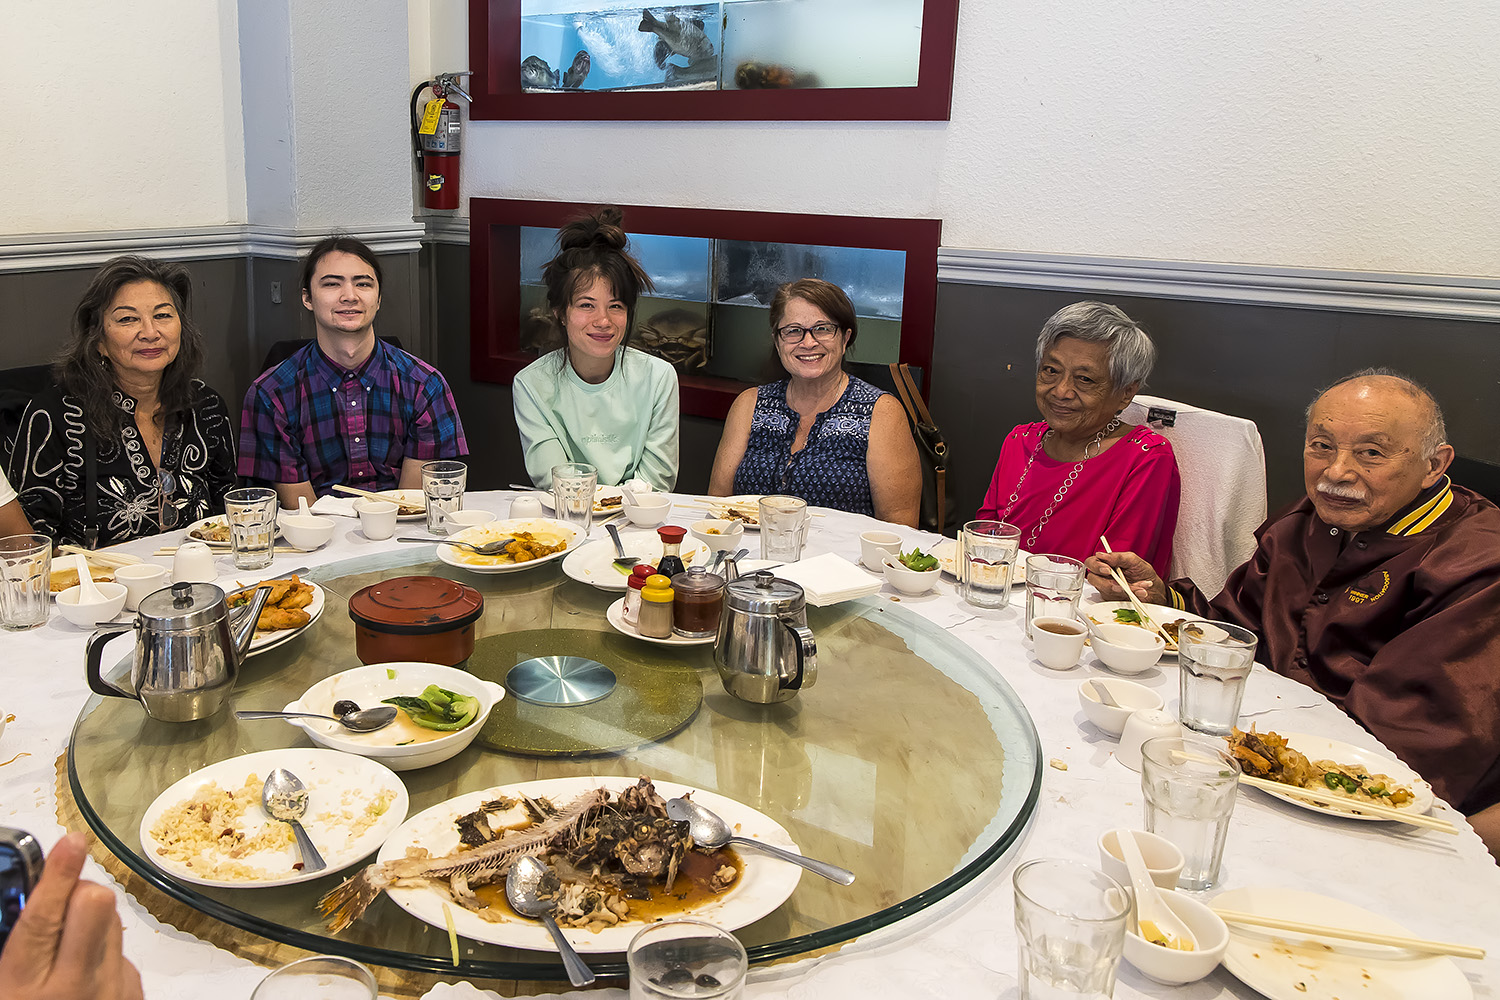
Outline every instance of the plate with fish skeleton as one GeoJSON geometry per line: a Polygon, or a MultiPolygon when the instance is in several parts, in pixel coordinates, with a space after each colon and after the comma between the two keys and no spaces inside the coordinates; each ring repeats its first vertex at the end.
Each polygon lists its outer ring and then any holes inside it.
{"type": "MultiPolygon", "coordinates": [[[[584,776],[533,781],[466,793],[418,813],[393,833],[378,853],[377,863],[403,861],[409,848],[424,848],[433,864],[461,849],[456,820],[499,798],[546,798],[562,810],[577,798],[601,787],[615,793],[635,785],[639,779],[621,776],[584,776]]],[[[500,945],[540,951],[556,950],[542,922],[516,916],[503,901],[503,880],[480,896],[497,900],[484,916],[458,905],[439,884],[392,886],[387,890],[392,899],[415,918],[446,931],[445,908],[451,913],[454,930],[461,936],[500,945]]],[[[799,882],[802,868],[755,854],[735,852],[741,867],[735,882],[719,894],[685,902],[670,916],[705,920],[728,930],[746,926],[774,911],[789,898],[799,882]]],[[[655,781],[656,792],[664,799],[690,794],[693,800],[719,814],[737,834],[798,852],[788,832],[771,818],[730,798],[671,782],[655,781]]],[[[564,934],[580,953],[616,953],[625,951],[636,932],[662,915],[654,913],[626,916],[618,923],[595,932],[585,928],[564,927],[564,934]]]]}

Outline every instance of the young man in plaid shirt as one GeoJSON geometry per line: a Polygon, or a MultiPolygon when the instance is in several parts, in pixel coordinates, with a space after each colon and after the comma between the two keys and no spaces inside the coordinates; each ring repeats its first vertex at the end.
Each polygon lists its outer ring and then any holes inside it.
{"type": "Polygon", "coordinates": [[[423,462],[467,456],[468,451],[455,400],[443,376],[429,364],[377,338],[373,324],[380,305],[381,266],[368,246],[351,237],[331,236],[317,243],[303,260],[302,302],[315,318],[316,340],[258,378],[246,392],[241,421],[238,473],[243,479],[276,487],[282,506],[296,508],[299,496],[312,502],[339,483],[373,491],[420,488],[423,462]]]}

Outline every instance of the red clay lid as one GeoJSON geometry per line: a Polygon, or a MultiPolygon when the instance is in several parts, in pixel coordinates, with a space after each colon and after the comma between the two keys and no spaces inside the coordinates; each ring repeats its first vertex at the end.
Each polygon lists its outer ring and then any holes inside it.
{"type": "Polygon", "coordinates": [[[354,622],[380,632],[393,634],[420,635],[444,631],[472,623],[483,613],[484,598],[476,589],[453,580],[432,576],[407,576],[386,580],[359,590],[349,601],[349,615],[354,622]]]}

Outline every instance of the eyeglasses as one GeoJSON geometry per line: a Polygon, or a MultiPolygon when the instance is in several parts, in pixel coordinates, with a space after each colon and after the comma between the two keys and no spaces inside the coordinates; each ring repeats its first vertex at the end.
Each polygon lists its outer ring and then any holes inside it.
{"type": "Polygon", "coordinates": [[[805,327],[798,325],[789,325],[778,328],[775,332],[780,341],[785,344],[795,344],[801,342],[808,333],[812,334],[816,341],[823,343],[829,342],[843,332],[837,324],[830,322],[822,322],[809,327],[805,327]]]}
{"type": "Polygon", "coordinates": [[[177,485],[175,475],[167,471],[160,471],[158,478],[159,500],[159,525],[162,531],[174,529],[178,524],[180,515],[172,501],[177,485]]]}

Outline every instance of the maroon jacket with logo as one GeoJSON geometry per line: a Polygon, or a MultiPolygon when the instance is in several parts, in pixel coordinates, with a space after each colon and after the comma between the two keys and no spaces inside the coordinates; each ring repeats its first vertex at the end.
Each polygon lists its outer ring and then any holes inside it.
{"type": "Polygon", "coordinates": [[[1260,527],[1255,555],[1232,573],[1222,592],[1209,602],[1188,579],[1171,583],[1172,603],[1197,615],[1242,624],[1260,636],[1259,661],[1322,692],[1432,783],[1437,793],[1470,815],[1500,799],[1500,507],[1444,478],[1385,526],[1351,534],[1322,522],[1308,498],[1260,527]]]}

